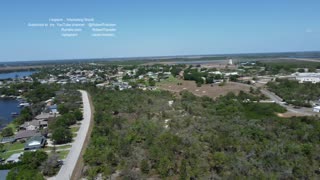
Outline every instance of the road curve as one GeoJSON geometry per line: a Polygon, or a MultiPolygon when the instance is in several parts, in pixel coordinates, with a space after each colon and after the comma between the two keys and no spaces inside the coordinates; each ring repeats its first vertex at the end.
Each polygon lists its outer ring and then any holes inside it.
{"type": "MultiPolygon", "coordinates": [[[[305,116],[314,116],[315,114],[312,110],[312,108],[301,107],[298,109],[296,109],[288,105],[284,104],[283,99],[278,96],[274,93],[270,91],[265,88],[261,88],[261,92],[265,95],[270,99],[281,106],[287,109],[287,111],[291,112],[305,116]]],[[[231,82],[233,83],[249,87],[256,88],[258,87],[256,87],[251,85],[235,82],[231,82]]]]}
{"type": "Polygon", "coordinates": [[[91,117],[91,112],[92,110],[90,104],[89,97],[87,92],[82,90],[78,90],[80,91],[82,95],[83,105],[83,119],[80,128],[76,137],[73,143],[69,153],[60,170],[56,176],[48,179],[53,180],[67,180],[71,179],[72,174],[75,168],[77,162],[80,156],[82,148],[86,138],[89,128],[91,117]]]}
{"type": "Polygon", "coordinates": [[[309,108],[301,107],[298,109],[296,109],[288,105],[285,105],[282,99],[274,93],[269,91],[270,90],[265,89],[261,89],[261,92],[272,100],[276,103],[283,107],[284,107],[289,111],[294,113],[303,115],[304,116],[311,116],[315,115],[313,111],[312,113],[312,108],[309,108]]]}

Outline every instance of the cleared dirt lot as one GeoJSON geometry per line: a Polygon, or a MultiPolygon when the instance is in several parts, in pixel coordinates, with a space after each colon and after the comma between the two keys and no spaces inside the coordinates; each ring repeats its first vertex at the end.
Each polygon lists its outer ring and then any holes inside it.
{"type": "MultiPolygon", "coordinates": [[[[163,90],[167,90],[172,92],[179,93],[180,91],[187,90],[198,96],[206,96],[210,97],[214,99],[220,96],[226,95],[227,93],[232,92],[236,94],[238,94],[241,90],[245,92],[249,92],[250,88],[251,87],[244,84],[242,84],[231,82],[226,83],[224,86],[220,86],[216,84],[211,87],[211,85],[202,85],[202,87],[197,87],[194,81],[190,81],[180,80],[175,79],[168,82],[164,82],[157,85],[158,87],[159,88],[163,90]],[[177,83],[182,83],[182,85],[177,85],[177,83]]],[[[279,113],[277,114],[279,117],[288,118],[296,116],[304,116],[301,114],[288,111],[284,113],[279,113]]]]}
{"type": "Polygon", "coordinates": [[[173,92],[180,92],[184,90],[187,90],[198,96],[207,96],[215,99],[216,98],[225,95],[230,92],[237,94],[242,90],[242,91],[249,92],[250,88],[249,87],[233,83],[234,82],[229,82],[222,86],[219,86],[217,83],[212,86],[209,84],[202,85],[201,87],[197,87],[195,82],[194,81],[176,80],[175,81],[158,83],[160,84],[156,85],[161,89],[166,90],[173,92]],[[178,83],[182,83],[182,85],[178,85],[178,83]]]}
{"type": "Polygon", "coordinates": [[[288,112],[282,113],[278,113],[276,114],[280,117],[287,118],[296,117],[300,117],[304,116],[304,115],[292,112],[286,111],[288,112]]]}

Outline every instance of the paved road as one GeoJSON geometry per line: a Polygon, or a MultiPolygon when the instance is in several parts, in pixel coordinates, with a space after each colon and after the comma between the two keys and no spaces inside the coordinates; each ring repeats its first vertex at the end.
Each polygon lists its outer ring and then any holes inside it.
{"type": "MultiPolygon", "coordinates": [[[[281,106],[286,108],[289,111],[294,113],[303,115],[304,116],[312,116],[316,114],[316,113],[313,112],[312,108],[310,108],[300,107],[299,109],[293,108],[293,107],[289,105],[285,105],[281,98],[272,92],[262,87],[261,92],[265,95],[270,99],[281,106]]],[[[233,82],[232,83],[240,84],[244,86],[256,88],[255,86],[250,85],[241,83],[233,82]]]]}
{"type": "Polygon", "coordinates": [[[77,161],[80,156],[81,150],[85,140],[89,128],[91,117],[91,109],[89,101],[88,93],[85,91],[80,90],[81,94],[82,94],[83,106],[83,111],[84,111],[83,115],[84,119],[83,118],[82,123],[77,135],[77,136],[72,144],[72,146],[69,153],[60,170],[56,176],[52,178],[49,179],[51,180],[55,180],[53,179],[60,180],[68,180],[70,179],[77,162],[77,161]]]}
{"type": "Polygon", "coordinates": [[[299,114],[306,116],[311,116],[316,114],[313,111],[312,113],[312,108],[310,108],[300,107],[299,109],[293,108],[293,107],[289,105],[285,105],[281,98],[272,92],[268,91],[270,90],[265,89],[261,89],[261,92],[272,100],[276,103],[283,107],[284,107],[289,111],[294,113],[299,114]]]}

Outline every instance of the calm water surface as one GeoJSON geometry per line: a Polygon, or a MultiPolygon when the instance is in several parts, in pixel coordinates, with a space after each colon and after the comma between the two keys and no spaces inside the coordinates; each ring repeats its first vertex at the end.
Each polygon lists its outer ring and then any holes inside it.
{"type": "Polygon", "coordinates": [[[0,73],[0,81],[1,79],[5,79],[14,78],[12,79],[16,78],[20,78],[25,76],[29,76],[36,72],[37,71],[22,71],[20,72],[16,72],[4,73],[0,73]]]}
{"type": "Polygon", "coordinates": [[[9,123],[13,120],[13,117],[11,115],[12,112],[15,112],[20,113],[21,108],[17,107],[20,103],[20,102],[14,99],[1,99],[0,97],[0,128],[9,123]]]}

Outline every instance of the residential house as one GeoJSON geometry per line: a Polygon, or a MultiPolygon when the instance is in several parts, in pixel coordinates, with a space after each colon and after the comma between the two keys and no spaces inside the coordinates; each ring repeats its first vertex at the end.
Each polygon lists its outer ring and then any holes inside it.
{"type": "Polygon", "coordinates": [[[51,113],[42,113],[38,115],[34,118],[37,120],[48,121],[48,120],[57,116],[56,114],[51,114],[53,113],[49,114],[51,113]]]}
{"type": "Polygon", "coordinates": [[[225,73],[225,76],[229,77],[230,76],[234,76],[239,75],[238,72],[228,72],[230,73],[225,73]]]}
{"type": "Polygon", "coordinates": [[[39,149],[44,147],[46,143],[46,138],[43,136],[34,136],[30,138],[25,144],[24,150],[26,150],[39,149]]]}
{"type": "Polygon", "coordinates": [[[55,98],[52,98],[45,101],[46,106],[50,106],[53,105],[54,99],[55,98]]]}
{"type": "Polygon", "coordinates": [[[316,106],[312,108],[314,109],[313,110],[314,112],[318,112],[319,114],[320,110],[320,106],[316,106]]]}
{"type": "Polygon", "coordinates": [[[22,156],[24,152],[20,152],[22,153],[16,153],[11,155],[5,162],[6,163],[16,163],[20,161],[20,156],[22,156]]]}
{"type": "Polygon", "coordinates": [[[210,72],[209,73],[209,74],[216,75],[221,75],[223,74],[219,71],[212,71],[210,72]]]}
{"type": "Polygon", "coordinates": [[[33,121],[28,121],[21,125],[20,125],[19,129],[22,130],[35,130],[43,128],[46,128],[48,126],[48,122],[43,120],[31,120],[33,121]]]}
{"type": "Polygon", "coordinates": [[[58,114],[57,105],[58,104],[53,104],[55,105],[47,106],[47,112],[49,112],[51,114],[58,114]]]}
{"type": "Polygon", "coordinates": [[[34,136],[39,136],[42,134],[36,130],[20,130],[22,131],[17,131],[19,132],[15,135],[15,139],[18,140],[25,140],[34,136]]]}

